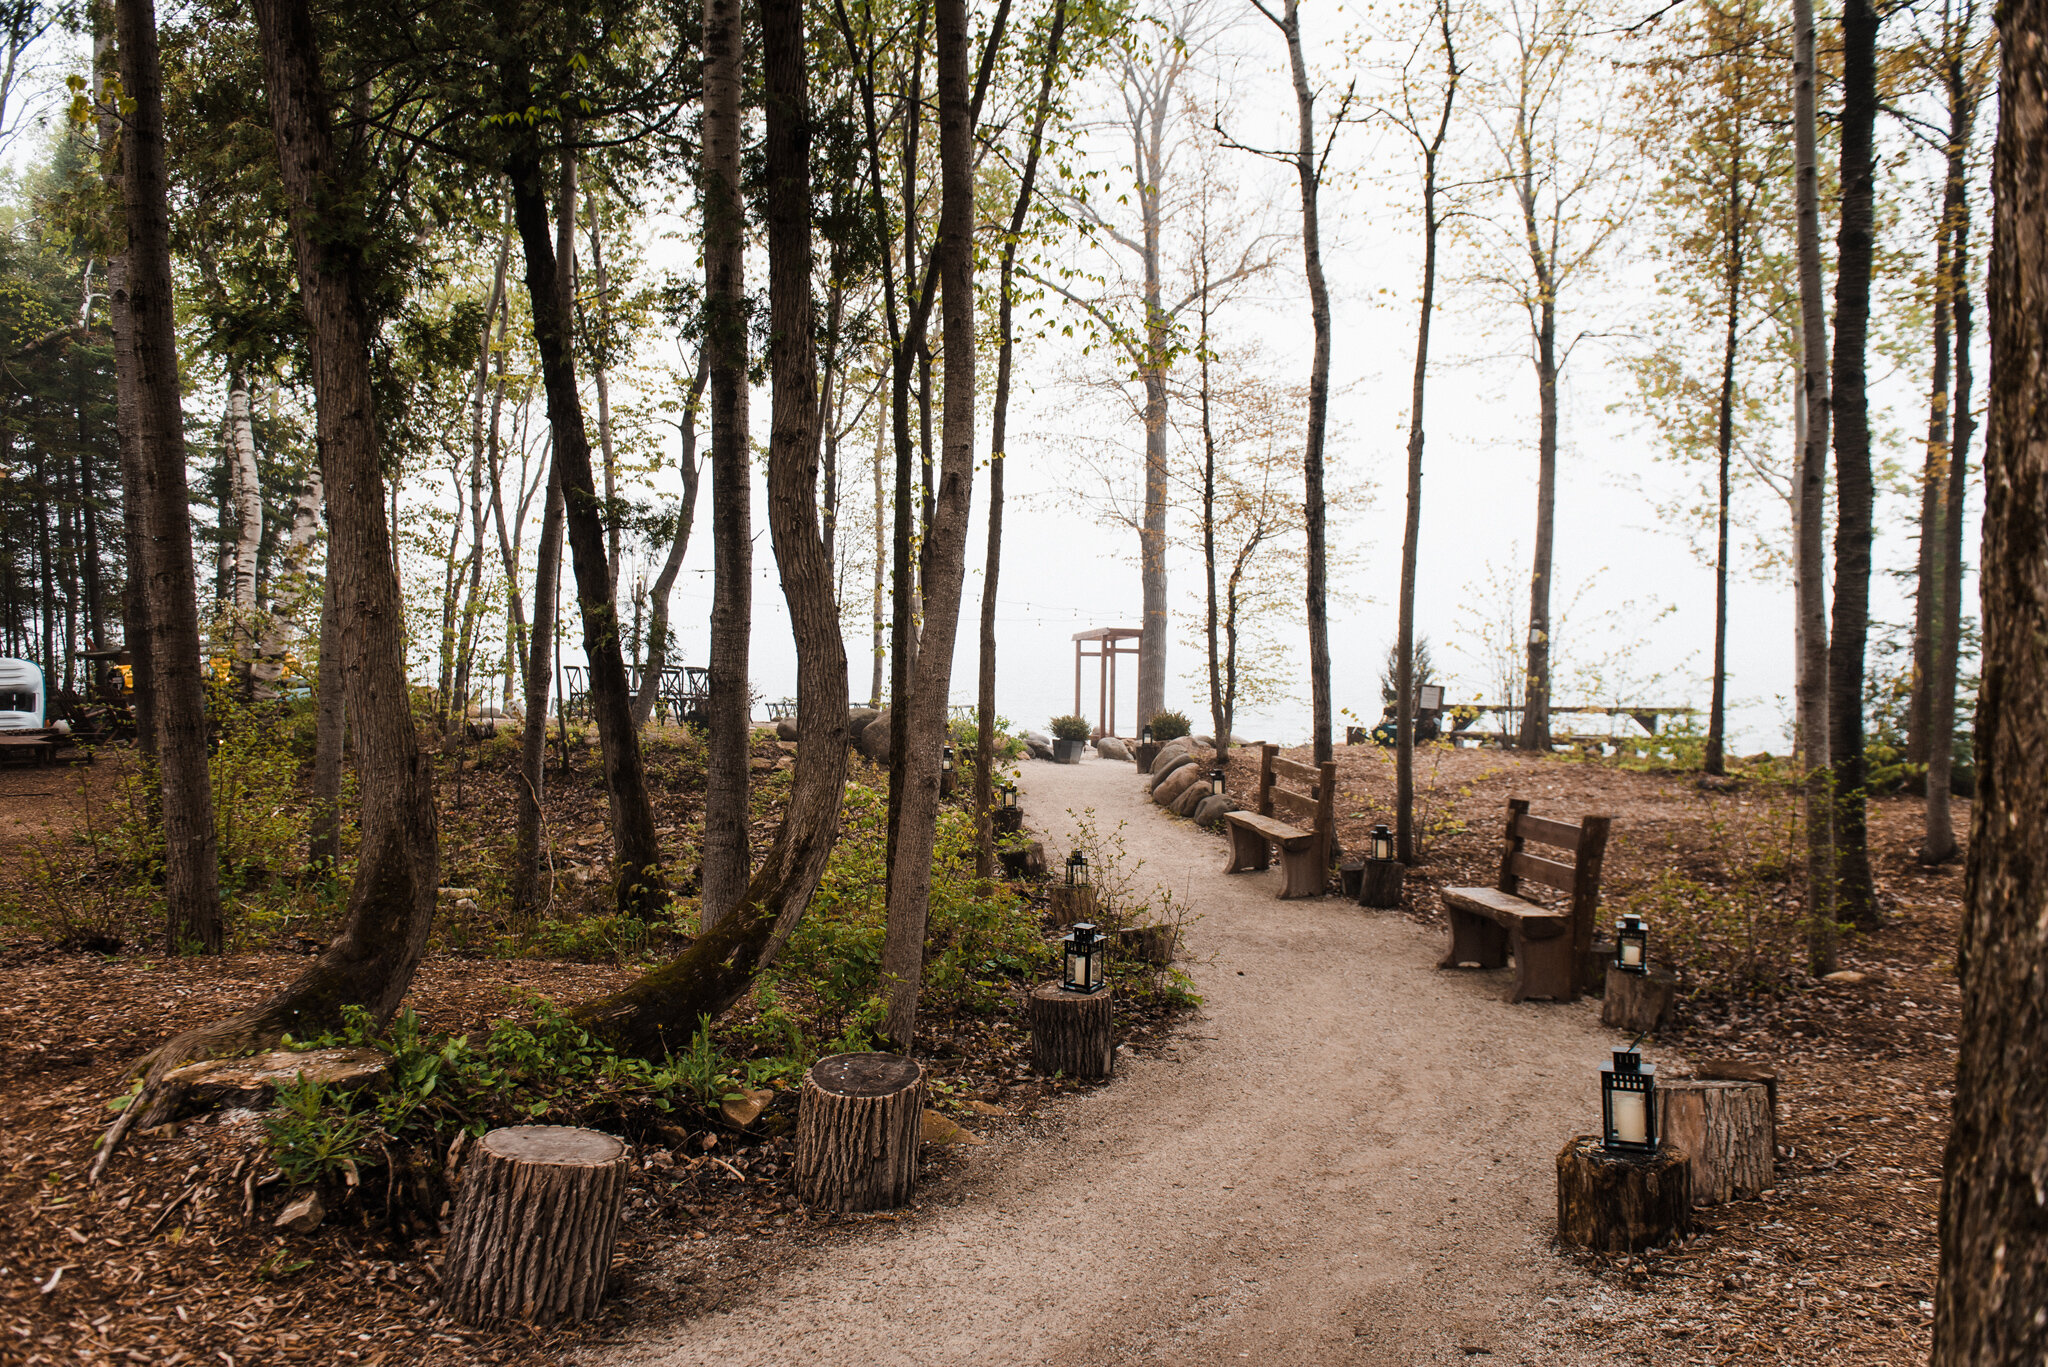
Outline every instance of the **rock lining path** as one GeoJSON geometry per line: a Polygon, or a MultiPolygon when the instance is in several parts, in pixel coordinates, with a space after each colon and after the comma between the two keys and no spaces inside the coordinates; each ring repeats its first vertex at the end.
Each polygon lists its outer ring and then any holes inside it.
{"type": "Polygon", "coordinates": [[[1077,766],[1023,765],[1023,803],[1052,856],[1069,847],[1068,811],[1093,807],[1105,832],[1121,819],[1129,855],[1147,861],[1140,877],[1186,893],[1199,918],[1187,935],[1204,1006],[1159,1058],[1123,1056],[1111,1086],[1048,1105],[1045,1126],[1000,1133],[968,1155],[967,1172],[912,1219],[797,1254],[724,1309],[605,1353],[607,1364],[858,1364],[862,1367],[1160,1364],[1554,1364],[1580,1361],[1585,1340],[1565,1330],[1574,1315],[1630,1314],[1552,1249],[1555,1151],[1597,1118],[1597,1066],[1617,1041],[1589,1006],[1503,1003],[1504,974],[1437,973],[1440,939],[1397,913],[1364,911],[1339,899],[1277,901],[1279,871],[1223,878],[1224,841],[1149,804],[1131,765],[1090,758],[1077,766]]]}

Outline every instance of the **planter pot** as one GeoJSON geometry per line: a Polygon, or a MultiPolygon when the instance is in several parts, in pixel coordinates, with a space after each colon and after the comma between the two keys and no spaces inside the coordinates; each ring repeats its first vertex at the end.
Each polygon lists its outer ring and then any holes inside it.
{"type": "Polygon", "coordinates": [[[1066,764],[1075,764],[1079,762],[1088,743],[1084,740],[1055,740],[1053,744],[1055,762],[1066,764]]]}

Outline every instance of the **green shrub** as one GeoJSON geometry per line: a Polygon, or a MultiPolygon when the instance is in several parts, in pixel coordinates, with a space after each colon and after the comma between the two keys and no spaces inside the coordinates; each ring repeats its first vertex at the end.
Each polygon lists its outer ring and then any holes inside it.
{"type": "Polygon", "coordinates": [[[1154,715],[1147,724],[1151,729],[1154,742],[1163,743],[1191,735],[1191,724],[1186,715],[1178,711],[1163,711],[1154,715]]]}
{"type": "Polygon", "coordinates": [[[1091,724],[1084,718],[1076,715],[1067,715],[1051,719],[1049,727],[1056,739],[1066,741],[1086,741],[1091,738],[1093,731],[1091,724]]]}

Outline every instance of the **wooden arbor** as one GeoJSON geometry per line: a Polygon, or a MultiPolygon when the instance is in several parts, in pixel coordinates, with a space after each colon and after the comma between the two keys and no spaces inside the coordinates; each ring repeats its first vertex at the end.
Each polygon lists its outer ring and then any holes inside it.
{"type": "Polygon", "coordinates": [[[1074,714],[1083,716],[1083,673],[1085,660],[1092,659],[1098,661],[1098,714],[1093,736],[1116,735],[1116,663],[1118,656],[1136,656],[1141,672],[1143,666],[1142,631],[1136,628],[1104,627],[1076,633],[1073,638],[1076,648],[1075,699],[1074,714]]]}

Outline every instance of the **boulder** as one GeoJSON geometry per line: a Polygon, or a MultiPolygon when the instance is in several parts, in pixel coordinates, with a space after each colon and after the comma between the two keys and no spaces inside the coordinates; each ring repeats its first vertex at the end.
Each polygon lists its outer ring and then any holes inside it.
{"type": "Polygon", "coordinates": [[[863,727],[880,715],[879,710],[871,707],[861,706],[848,708],[848,731],[850,740],[857,735],[863,727]]]}
{"type": "Polygon", "coordinates": [[[311,1234],[324,1220],[325,1213],[324,1204],[317,1192],[310,1192],[287,1204],[275,1221],[275,1227],[302,1235],[311,1234]]]}
{"type": "Polygon", "coordinates": [[[744,1128],[754,1122],[774,1099],[774,1092],[770,1089],[744,1089],[741,1094],[723,1101],[720,1108],[722,1117],[737,1128],[744,1128]]]}
{"type": "Polygon", "coordinates": [[[1106,760],[1129,761],[1131,757],[1129,750],[1119,738],[1105,736],[1095,741],[1095,748],[1099,757],[1106,760]]]}
{"type": "Polygon", "coordinates": [[[794,742],[798,739],[798,730],[796,722],[792,719],[785,718],[777,721],[775,725],[776,736],[779,741],[794,742]]]}
{"type": "Polygon", "coordinates": [[[1170,807],[1177,798],[1201,781],[1201,774],[1192,766],[1183,766],[1153,787],[1152,799],[1161,807],[1170,807]]]}
{"type": "Polygon", "coordinates": [[[1200,802],[1209,794],[1206,776],[1199,781],[1190,785],[1173,801],[1172,810],[1178,815],[1190,818],[1200,802]]]}
{"type": "Polygon", "coordinates": [[[1200,735],[1193,738],[1195,746],[1208,750],[1212,750],[1216,747],[1213,737],[1206,735],[1200,735]]]}
{"type": "Polygon", "coordinates": [[[922,1139],[924,1143],[944,1146],[960,1144],[980,1145],[983,1140],[938,1111],[926,1107],[922,1117],[922,1139]]]}
{"type": "Polygon", "coordinates": [[[885,708],[859,731],[857,746],[863,756],[877,764],[888,764],[891,754],[891,710],[885,708]]]}
{"type": "Polygon", "coordinates": [[[1192,739],[1187,737],[1181,737],[1161,744],[1159,754],[1163,757],[1176,753],[1193,753],[1194,743],[1192,739]]]}
{"type": "Polygon", "coordinates": [[[1207,794],[1197,805],[1191,817],[1199,825],[1210,828],[1220,827],[1225,813],[1238,809],[1236,802],[1227,795],[1207,794]]]}
{"type": "Polygon", "coordinates": [[[1162,783],[1179,771],[1193,767],[1194,763],[1191,755],[1185,752],[1177,752],[1172,754],[1163,754],[1155,760],[1150,770],[1155,794],[1162,783]]]}
{"type": "Polygon", "coordinates": [[[1053,761],[1056,757],[1050,744],[1043,744],[1033,741],[1026,741],[1027,753],[1034,759],[1045,761],[1053,761]]]}
{"type": "Polygon", "coordinates": [[[1052,738],[1045,733],[1033,730],[1023,733],[1023,737],[1026,743],[1034,747],[1042,747],[1050,751],[1052,744],[1052,738]]]}

